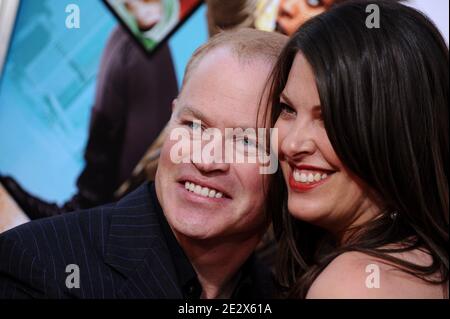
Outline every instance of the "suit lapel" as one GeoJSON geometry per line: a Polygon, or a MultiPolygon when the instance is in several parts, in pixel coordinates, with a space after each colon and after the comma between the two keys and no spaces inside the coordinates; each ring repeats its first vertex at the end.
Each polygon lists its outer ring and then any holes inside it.
{"type": "Polygon", "coordinates": [[[157,198],[153,185],[145,184],[116,204],[111,219],[110,228],[105,257],[106,263],[113,267],[126,278],[125,282],[118,290],[117,297],[122,298],[181,298],[181,293],[177,283],[176,274],[168,248],[163,238],[154,202],[157,198]]]}
{"type": "Polygon", "coordinates": [[[160,252],[167,248],[161,240],[156,240],[144,260],[135,271],[133,275],[130,276],[124,286],[119,290],[118,295],[119,298],[145,298],[160,299],[164,298],[171,299],[178,299],[182,298],[182,293],[176,282],[177,281],[174,268],[171,260],[169,254],[161,254],[160,252]]]}

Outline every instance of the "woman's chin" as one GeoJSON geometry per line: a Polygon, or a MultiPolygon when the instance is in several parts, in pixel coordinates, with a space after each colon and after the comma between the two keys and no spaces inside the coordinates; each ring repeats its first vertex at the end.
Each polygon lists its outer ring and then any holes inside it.
{"type": "Polygon", "coordinates": [[[299,200],[294,201],[288,200],[288,208],[289,212],[295,219],[318,225],[322,223],[325,217],[327,216],[325,208],[319,203],[315,202],[297,201],[299,200]]]}

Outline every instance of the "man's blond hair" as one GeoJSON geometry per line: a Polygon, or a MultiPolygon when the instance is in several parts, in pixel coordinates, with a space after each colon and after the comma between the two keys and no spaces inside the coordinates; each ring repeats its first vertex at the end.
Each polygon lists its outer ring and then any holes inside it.
{"type": "Polygon", "coordinates": [[[217,48],[228,48],[240,61],[250,61],[256,58],[261,58],[272,64],[276,61],[288,39],[286,36],[276,33],[244,28],[236,31],[224,31],[214,36],[204,45],[197,49],[189,61],[186,68],[182,88],[189,79],[192,72],[200,63],[207,54],[217,48]]]}

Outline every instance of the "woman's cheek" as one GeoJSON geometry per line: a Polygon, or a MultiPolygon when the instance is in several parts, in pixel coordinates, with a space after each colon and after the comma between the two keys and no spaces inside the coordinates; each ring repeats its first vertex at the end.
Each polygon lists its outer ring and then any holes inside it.
{"type": "Polygon", "coordinates": [[[318,135],[319,137],[317,141],[318,147],[326,161],[335,168],[340,169],[342,168],[342,164],[337,155],[332,145],[324,128],[320,128],[321,132],[318,135]]]}

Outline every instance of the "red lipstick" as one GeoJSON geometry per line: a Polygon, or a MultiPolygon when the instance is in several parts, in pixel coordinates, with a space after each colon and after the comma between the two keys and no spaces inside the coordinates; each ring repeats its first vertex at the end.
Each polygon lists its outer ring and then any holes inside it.
{"type": "Polygon", "coordinates": [[[292,189],[299,192],[306,192],[311,190],[324,183],[327,179],[326,179],[316,182],[315,181],[310,183],[303,183],[295,181],[292,174],[290,174],[289,179],[289,184],[292,189]]]}
{"type": "Polygon", "coordinates": [[[289,185],[292,190],[299,192],[306,192],[312,190],[317,187],[321,185],[327,181],[330,175],[334,173],[333,171],[324,169],[309,165],[299,165],[295,167],[290,167],[293,169],[292,170],[289,175],[289,185]],[[305,170],[309,170],[322,172],[327,174],[327,177],[322,179],[318,181],[315,180],[310,182],[305,183],[305,182],[296,181],[294,178],[294,169],[305,170]]]}

